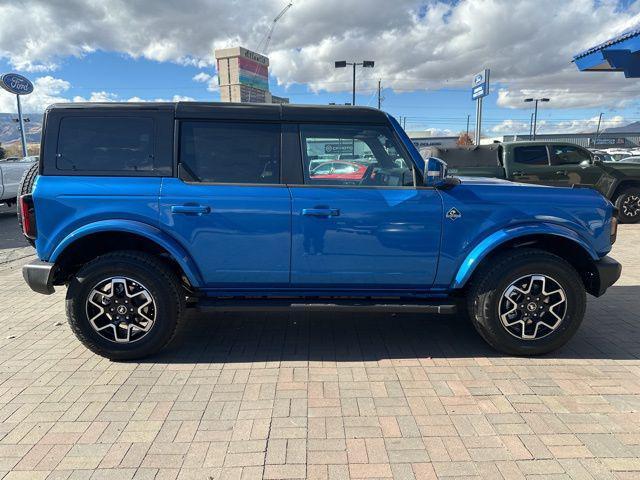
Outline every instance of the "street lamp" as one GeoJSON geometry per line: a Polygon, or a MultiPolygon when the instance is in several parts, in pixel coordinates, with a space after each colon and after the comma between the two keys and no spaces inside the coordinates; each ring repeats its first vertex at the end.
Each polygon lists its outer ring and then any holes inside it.
{"type": "Polygon", "coordinates": [[[533,121],[533,140],[535,140],[536,136],[537,116],[538,102],[548,102],[551,100],[548,98],[527,98],[523,100],[526,103],[531,102],[535,102],[533,121]]]}
{"type": "Polygon", "coordinates": [[[375,63],[374,61],[367,61],[359,62],[335,61],[335,68],[346,68],[347,64],[353,66],[353,80],[352,101],[352,105],[356,105],[356,66],[361,66],[364,68],[373,68],[375,63]]]}

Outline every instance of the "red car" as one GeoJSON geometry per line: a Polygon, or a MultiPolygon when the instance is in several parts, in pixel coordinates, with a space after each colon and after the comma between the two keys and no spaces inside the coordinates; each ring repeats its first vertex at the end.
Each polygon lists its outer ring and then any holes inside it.
{"type": "Polygon", "coordinates": [[[361,181],[367,169],[367,166],[356,163],[341,161],[328,161],[330,162],[323,163],[314,168],[310,173],[310,178],[316,180],[326,180],[333,179],[361,181]]]}

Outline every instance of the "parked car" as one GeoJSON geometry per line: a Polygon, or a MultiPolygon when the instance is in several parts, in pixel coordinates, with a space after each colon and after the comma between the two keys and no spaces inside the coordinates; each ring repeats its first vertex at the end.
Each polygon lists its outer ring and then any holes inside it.
{"type": "Polygon", "coordinates": [[[486,146],[463,148],[431,148],[431,154],[442,159],[448,164],[450,172],[457,175],[470,176],[495,177],[523,183],[530,183],[564,187],[583,186],[595,189],[614,203],[618,210],[618,219],[624,223],[635,223],[640,221],[640,167],[627,163],[599,161],[593,153],[577,145],[564,142],[538,141],[501,142],[486,146]]]}
{"type": "Polygon", "coordinates": [[[609,148],[611,149],[606,149],[603,151],[612,157],[613,161],[618,161],[631,155],[632,155],[631,150],[626,148],[609,148]]]}
{"type": "Polygon", "coordinates": [[[608,162],[615,161],[615,160],[611,155],[606,152],[594,150],[590,150],[593,154],[595,160],[598,160],[602,162],[608,162]]]}
{"type": "Polygon", "coordinates": [[[624,158],[619,161],[622,163],[640,163],[640,155],[636,155],[638,156],[632,156],[624,158]]]}
{"type": "Polygon", "coordinates": [[[23,158],[15,157],[9,157],[4,159],[0,159],[0,205],[4,205],[11,206],[16,204],[16,200],[18,196],[18,189],[21,180],[25,174],[38,160],[38,156],[28,156],[23,158]]]}
{"type": "Polygon", "coordinates": [[[331,180],[340,179],[353,182],[355,184],[359,183],[362,179],[367,169],[367,167],[361,164],[343,161],[333,161],[329,162],[326,162],[315,167],[310,166],[310,177],[314,180],[331,180]]]}
{"type": "Polygon", "coordinates": [[[158,351],[171,340],[188,307],[203,310],[361,311],[465,314],[488,344],[508,354],[526,355],[550,352],[568,341],[580,325],[586,309],[586,293],[600,296],[618,279],[622,267],[607,255],[617,234],[612,204],[592,189],[567,189],[518,184],[496,179],[459,179],[447,176],[445,163],[432,157],[424,161],[396,120],[379,110],[361,107],[181,103],[65,104],[50,106],[44,115],[43,154],[33,193],[21,196],[24,235],[35,242],[38,259],[24,266],[22,275],[33,290],[46,295],[65,284],[68,323],[81,342],[94,352],[112,359],[140,358],[158,351]],[[308,169],[310,158],[323,138],[365,144],[376,158],[357,183],[343,178],[315,179],[308,169]]]}

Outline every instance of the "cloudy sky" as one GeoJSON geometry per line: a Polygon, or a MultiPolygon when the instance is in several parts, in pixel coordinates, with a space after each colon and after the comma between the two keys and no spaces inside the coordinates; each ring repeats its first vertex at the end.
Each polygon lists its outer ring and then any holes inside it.
{"type": "MultiPolygon", "coordinates": [[[[293,0],[294,5],[276,26],[268,53],[271,60],[270,82],[273,93],[290,98],[293,103],[342,103],[351,101],[351,71],[333,68],[334,60],[376,60],[375,69],[359,69],[358,104],[375,106],[378,78],[383,82],[383,108],[398,117],[405,116],[408,130],[428,129],[437,134],[464,131],[468,113],[474,120],[474,104],[470,98],[470,84],[473,74],[485,68],[491,68],[491,95],[485,99],[484,128],[487,135],[529,131],[530,105],[521,101],[528,96],[550,96],[539,115],[539,131],[587,131],[595,129],[599,113],[603,111],[605,128],[640,120],[640,83],[617,73],[580,73],[571,62],[573,55],[640,22],[640,0],[466,0],[448,1],[384,0],[293,0]]],[[[34,80],[36,91],[23,99],[27,112],[42,112],[46,104],[63,101],[219,99],[213,50],[240,44],[252,50],[263,44],[273,18],[289,2],[282,0],[35,0],[0,0],[0,71],[16,71],[34,80]]],[[[15,100],[10,94],[0,91],[0,112],[15,111],[15,100]]]]}

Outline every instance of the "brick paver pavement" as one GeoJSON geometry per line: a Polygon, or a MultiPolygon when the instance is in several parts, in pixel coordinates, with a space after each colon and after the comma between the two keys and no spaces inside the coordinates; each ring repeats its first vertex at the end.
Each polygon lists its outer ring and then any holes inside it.
{"type": "Polygon", "coordinates": [[[297,314],[221,314],[189,318],[178,339],[166,352],[139,363],[113,363],[89,353],[72,335],[64,318],[64,288],[49,298],[31,293],[21,279],[20,266],[26,259],[0,264],[0,479],[202,479],[481,478],[485,479],[640,478],[640,263],[638,253],[639,226],[623,226],[613,254],[625,265],[624,277],[601,299],[590,298],[586,320],[575,338],[561,351],[539,358],[505,357],[489,349],[463,320],[448,316],[297,314]]]}

